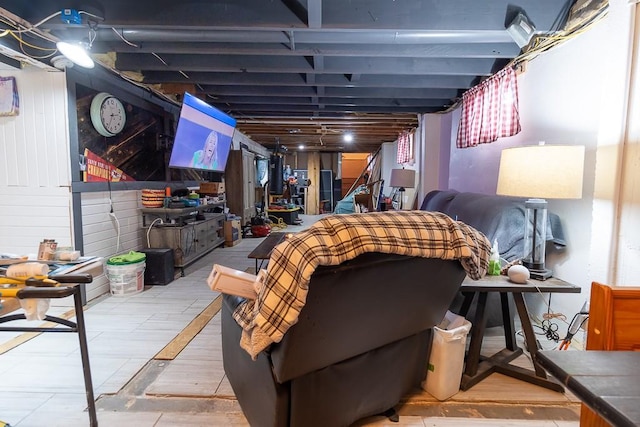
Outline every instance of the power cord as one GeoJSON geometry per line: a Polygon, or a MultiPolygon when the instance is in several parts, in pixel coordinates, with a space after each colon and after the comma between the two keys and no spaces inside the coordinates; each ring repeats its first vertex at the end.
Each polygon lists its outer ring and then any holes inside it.
{"type": "Polygon", "coordinates": [[[153,220],[149,226],[146,234],[147,242],[147,247],[150,248],[151,248],[150,241],[150,232],[154,224],[159,221],[160,223],[161,224],[162,224],[162,220],[161,218],[157,218],[153,220]]]}
{"type": "Polygon", "coordinates": [[[117,229],[117,236],[116,249],[115,253],[119,253],[120,249],[120,242],[121,230],[119,221],[113,210],[113,208],[111,205],[109,216],[115,221],[117,229]]]}
{"type": "Polygon", "coordinates": [[[271,227],[273,229],[283,229],[287,228],[287,225],[282,218],[271,215],[269,215],[268,218],[273,221],[272,222],[271,227]]]}
{"type": "Polygon", "coordinates": [[[542,330],[544,333],[536,333],[539,335],[545,335],[548,341],[553,341],[557,343],[559,341],[560,337],[558,333],[558,326],[556,323],[552,323],[548,318],[542,321],[541,326],[535,325],[534,326],[542,330]]]}
{"type": "MultiPolygon", "coordinates": [[[[560,339],[558,331],[558,324],[552,321],[554,319],[558,319],[566,323],[566,316],[562,313],[556,313],[551,310],[551,293],[549,294],[548,301],[544,298],[544,296],[538,287],[536,285],[536,288],[547,308],[547,312],[542,315],[543,319],[540,323],[540,325],[533,324],[534,327],[542,330],[542,332],[536,332],[537,335],[544,335],[549,340],[557,343],[560,339]]],[[[537,318],[536,321],[540,321],[537,318]]]]}

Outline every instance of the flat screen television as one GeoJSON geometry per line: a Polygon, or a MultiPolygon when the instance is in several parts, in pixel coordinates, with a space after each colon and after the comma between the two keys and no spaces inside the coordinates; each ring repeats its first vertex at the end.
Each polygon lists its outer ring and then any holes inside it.
{"type": "Polygon", "coordinates": [[[207,171],[224,172],[231,146],[236,123],[236,120],[221,111],[189,93],[185,93],[184,96],[169,163],[169,168],[187,168],[207,171]]]}

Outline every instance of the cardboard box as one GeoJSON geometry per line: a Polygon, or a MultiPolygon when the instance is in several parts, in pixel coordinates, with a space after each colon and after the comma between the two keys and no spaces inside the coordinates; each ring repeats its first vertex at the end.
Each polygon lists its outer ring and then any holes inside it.
{"type": "Polygon", "coordinates": [[[232,246],[238,243],[242,238],[241,224],[239,219],[232,220],[226,220],[224,226],[225,243],[233,243],[225,246],[232,246]]]}
{"type": "Polygon", "coordinates": [[[199,194],[216,195],[225,193],[225,182],[200,182],[199,194]]]}

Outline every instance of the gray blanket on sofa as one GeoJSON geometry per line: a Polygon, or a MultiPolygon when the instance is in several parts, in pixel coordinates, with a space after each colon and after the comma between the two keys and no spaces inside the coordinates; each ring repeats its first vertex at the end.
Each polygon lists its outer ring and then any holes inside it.
{"type": "MultiPolygon", "coordinates": [[[[422,203],[421,210],[442,212],[477,229],[485,234],[492,244],[497,239],[500,256],[508,261],[512,261],[523,257],[524,247],[524,228],[525,218],[524,199],[451,190],[436,190],[427,194],[422,203]]],[[[548,212],[546,240],[551,242],[559,249],[564,248],[565,244],[564,236],[560,219],[556,214],[548,212]]]]}

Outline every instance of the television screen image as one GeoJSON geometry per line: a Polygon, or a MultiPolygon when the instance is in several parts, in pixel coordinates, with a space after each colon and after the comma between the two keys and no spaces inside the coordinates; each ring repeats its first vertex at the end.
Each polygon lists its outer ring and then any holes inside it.
{"type": "Polygon", "coordinates": [[[231,146],[236,120],[226,114],[189,93],[185,92],[169,164],[170,168],[189,168],[209,171],[224,172],[231,146]]]}

